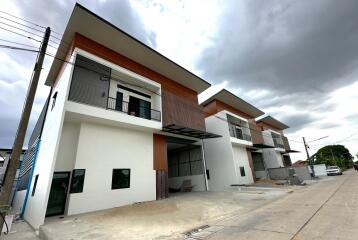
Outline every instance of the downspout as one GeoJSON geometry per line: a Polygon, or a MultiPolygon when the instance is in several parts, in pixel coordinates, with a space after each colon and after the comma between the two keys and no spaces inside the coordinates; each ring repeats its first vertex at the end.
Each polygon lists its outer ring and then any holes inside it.
{"type": "Polygon", "coordinates": [[[209,191],[208,186],[208,180],[206,174],[206,163],[205,152],[204,141],[202,138],[202,154],[203,162],[202,160],[203,164],[203,174],[205,183],[205,187],[206,191],[209,191]]]}

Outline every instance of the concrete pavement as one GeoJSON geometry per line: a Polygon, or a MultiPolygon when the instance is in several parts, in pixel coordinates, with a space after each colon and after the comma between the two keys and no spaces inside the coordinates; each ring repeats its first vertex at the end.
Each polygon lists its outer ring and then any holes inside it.
{"type": "Polygon", "coordinates": [[[326,239],[324,240],[337,239],[354,240],[358,239],[358,173],[351,171],[345,172],[343,176],[329,177],[309,187],[300,189],[289,195],[283,198],[243,215],[237,215],[215,223],[210,225],[214,232],[208,228],[196,233],[190,235],[187,239],[233,239],[237,240],[244,239],[268,239],[281,240],[326,239]]]}

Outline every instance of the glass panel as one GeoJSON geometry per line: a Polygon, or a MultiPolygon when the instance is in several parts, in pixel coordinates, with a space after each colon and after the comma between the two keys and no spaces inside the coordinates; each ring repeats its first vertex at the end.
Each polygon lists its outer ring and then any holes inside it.
{"type": "Polygon", "coordinates": [[[119,189],[126,188],[130,188],[130,169],[113,169],[112,180],[112,189],[119,189]]]}
{"type": "Polygon", "coordinates": [[[71,185],[70,192],[71,193],[78,193],[83,192],[83,188],[85,175],[85,169],[77,169],[73,170],[71,185]]]}

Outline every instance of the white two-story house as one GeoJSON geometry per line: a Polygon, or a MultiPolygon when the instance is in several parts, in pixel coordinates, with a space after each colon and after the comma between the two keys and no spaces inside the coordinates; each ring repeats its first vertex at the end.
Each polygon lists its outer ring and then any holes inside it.
{"type": "Polygon", "coordinates": [[[205,171],[205,160],[200,139],[220,136],[206,132],[203,107],[199,105],[197,95],[208,88],[210,84],[160,54],[80,5],[76,4],[63,35],[60,46],[50,70],[45,84],[51,88],[50,95],[33,134],[26,163],[21,171],[17,202],[23,202],[20,215],[36,229],[45,222],[46,217],[57,215],[72,215],[116,207],[137,202],[149,201],[168,197],[169,185],[176,189],[184,177],[192,179],[200,190],[207,191],[207,183],[205,171]],[[180,153],[182,157],[180,161],[172,156],[180,153]]]}
{"type": "Polygon", "coordinates": [[[222,138],[209,139],[205,140],[205,147],[206,165],[209,190],[217,191],[226,190],[235,185],[246,185],[254,183],[253,165],[250,152],[254,145],[252,137],[253,137],[252,131],[250,125],[250,120],[262,115],[262,111],[226,90],[222,90],[201,103],[204,107],[204,111],[206,115],[205,119],[207,130],[222,136],[222,138]]]}

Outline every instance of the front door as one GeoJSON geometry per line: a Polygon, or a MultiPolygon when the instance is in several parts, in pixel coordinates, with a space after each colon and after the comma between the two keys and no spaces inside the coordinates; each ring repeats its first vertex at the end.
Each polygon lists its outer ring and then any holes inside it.
{"type": "Polygon", "coordinates": [[[64,214],[67,195],[70,176],[70,172],[55,172],[53,176],[49,198],[47,207],[46,216],[49,216],[60,215],[64,214]]]}

